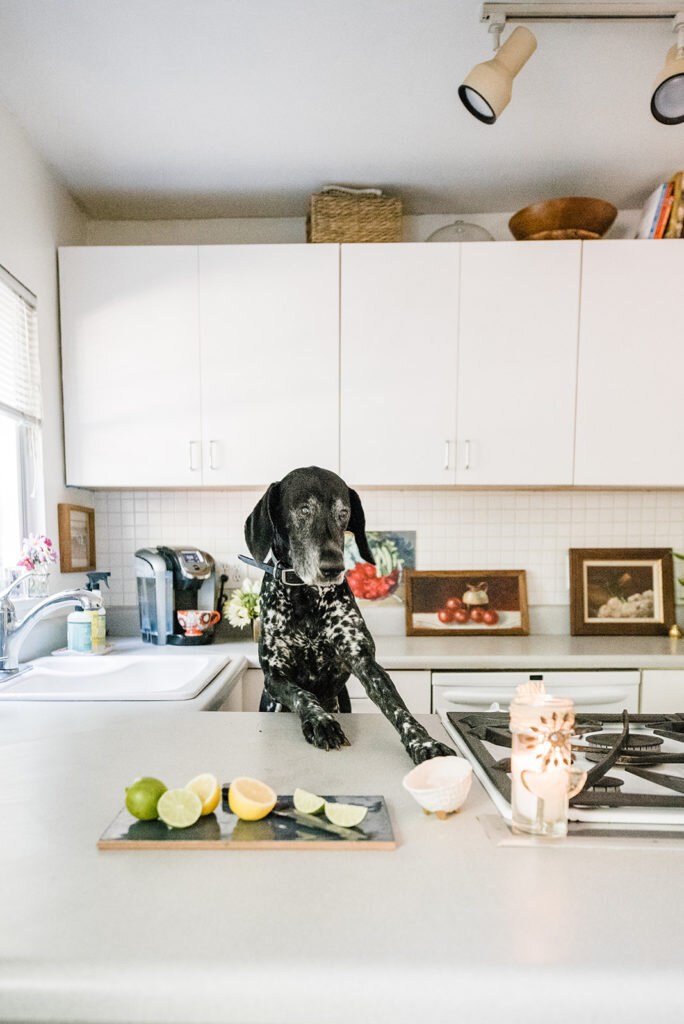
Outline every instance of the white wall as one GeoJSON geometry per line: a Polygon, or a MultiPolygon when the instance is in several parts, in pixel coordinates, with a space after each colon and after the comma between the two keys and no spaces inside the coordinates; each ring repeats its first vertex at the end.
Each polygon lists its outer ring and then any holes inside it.
{"type": "MultiPolygon", "coordinates": [[[[93,506],[90,492],[65,488],[58,313],[57,268],[56,247],[63,244],[85,244],[88,220],[37,154],[22,129],[6,109],[0,107],[0,263],[37,296],[44,413],[43,441],[45,482],[44,494],[45,506],[44,521],[36,525],[57,542],[57,504],[63,501],[93,506]]],[[[56,576],[53,580],[53,590],[73,585],[75,576],[56,576]]]]}

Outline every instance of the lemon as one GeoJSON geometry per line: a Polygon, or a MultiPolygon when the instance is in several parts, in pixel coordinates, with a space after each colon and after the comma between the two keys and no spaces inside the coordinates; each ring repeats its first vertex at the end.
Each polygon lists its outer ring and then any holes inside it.
{"type": "Polygon", "coordinates": [[[325,800],[321,797],[302,789],[298,788],[294,790],[293,799],[293,804],[295,809],[301,813],[318,814],[323,811],[325,804],[325,800]]]}
{"type": "Polygon", "coordinates": [[[189,790],[177,788],[165,791],[160,798],[157,807],[158,816],[170,827],[179,828],[184,828],[196,823],[201,815],[202,807],[202,801],[196,793],[189,790]]]}
{"type": "Polygon", "coordinates": [[[232,781],[229,788],[228,799],[230,810],[239,818],[249,821],[259,820],[269,814],[275,805],[277,798],[276,793],[266,784],[258,780],[245,777],[241,777],[232,781]]]}
{"type": "Polygon", "coordinates": [[[200,799],[202,804],[201,815],[204,816],[214,811],[218,805],[221,797],[221,790],[216,776],[210,773],[204,773],[195,777],[183,787],[197,794],[200,799]]]}
{"type": "Polygon", "coordinates": [[[157,806],[158,801],[167,788],[161,780],[151,777],[144,777],[138,779],[126,789],[125,805],[129,812],[135,817],[142,820],[150,820],[158,817],[157,806]]]}
{"type": "Polygon", "coordinates": [[[326,801],[324,805],[325,813],[327,817],[333,824],[344,827],[354,827],[360,824],[366,816],[368,811],[368,807],[357,805],[353,805],[326,801]]]}

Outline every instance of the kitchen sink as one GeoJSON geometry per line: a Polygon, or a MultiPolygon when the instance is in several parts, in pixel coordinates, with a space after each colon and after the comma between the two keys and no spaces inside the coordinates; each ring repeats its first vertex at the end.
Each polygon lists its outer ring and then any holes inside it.
{"type": "Polygon", "coordinates": [[[36,659],[28,670],[14,679],[0,683],[0,700],[118,701],[187,700],[197,696],[231,660],[227,655],[193,653],[172,655],[116,654],[94,657],[77,656],[49,657],[36,659]]]}

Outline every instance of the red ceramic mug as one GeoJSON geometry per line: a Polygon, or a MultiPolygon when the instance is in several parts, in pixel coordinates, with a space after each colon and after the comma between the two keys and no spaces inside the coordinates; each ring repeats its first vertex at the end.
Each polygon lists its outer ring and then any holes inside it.
{"type": "Polygon", "coordinates": [[[221,617],[219,611],[213,611],[194,609],[182,610],[177,612],[177,617],[180,624],[183,628],[186,636],[192,636],[199,635],[205,630],[219,621],[221,617]]]}

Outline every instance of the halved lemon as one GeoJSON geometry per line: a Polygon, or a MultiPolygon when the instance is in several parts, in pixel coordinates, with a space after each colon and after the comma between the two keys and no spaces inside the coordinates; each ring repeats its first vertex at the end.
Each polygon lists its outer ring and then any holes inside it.
{"type": "Polygon", "coordinates": [[[169,826],[176,828],[184,828],[196,823],[201,814],[202,802],[197,794],[184,788],[169,789],[161,795],[157,804],[157,811],[159,818],[169,826]]]}
{"type": "Polygon", "coordinates": [[[216,776],[210,773],[204,773],[195,777],[186,784],[184,788],[197,794],[200,799],[202,804],[201,813],[202,817],[214,811],[218,805],[221,798],[221,790],[216,776]]]}
{"type": "Polygon", "coordinates": [[[367,815],[369,809],[365,806],[346,804],[334,802],[325,802],[325,815],[332,823],[336,825],[350,828],[359,825],[367,815]]]}
{"type": "Polygon", "coordinates": [[[249,777],[239,777],[231,782],[228,794],[228,801],[231,812],[241,819],[251,821],[258,820],[266,816],[274,807],[277,800],[277,795],[272,788],[260,781],[249,777]]]}

